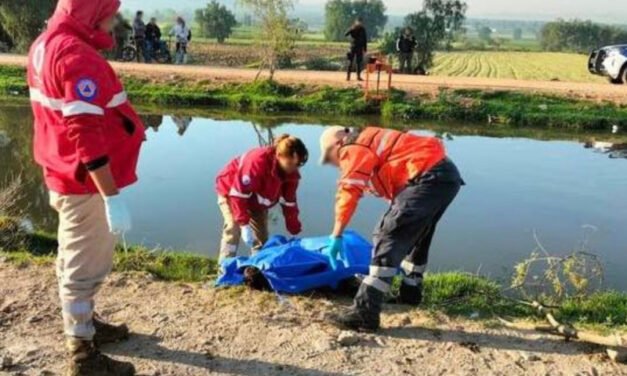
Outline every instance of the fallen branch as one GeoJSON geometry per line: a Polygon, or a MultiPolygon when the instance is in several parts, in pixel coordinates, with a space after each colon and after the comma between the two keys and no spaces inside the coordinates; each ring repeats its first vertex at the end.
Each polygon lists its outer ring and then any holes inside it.
{"type": "Polygon", "coordinates": [[[574,339],[584,342],[607,347],[608,353],[614,360],[622,361],[627,355],[627,347],[625,347],[625,338],[619,335],[605,336],[600,335],[590,332],[578,330],[573,325],[560,323],[555,317],[549,308],[536,301],[530,302],[518,301],[522,304],[530,305],[533,308],[548,321],[549,325],[545,326],[522,324],[512,322],[501,317],[497,317],[500,323],[506,327],[521,330],[527,330],[532,329],[539,332],[561,336],[567,341],[574,339]],[[612,356],[611,353],[620,355],[618,356],[612,356]]]}

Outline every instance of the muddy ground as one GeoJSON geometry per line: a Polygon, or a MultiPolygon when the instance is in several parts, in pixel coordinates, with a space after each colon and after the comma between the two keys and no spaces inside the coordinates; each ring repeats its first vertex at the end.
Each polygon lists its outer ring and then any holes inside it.
{"type": "MultiPolygon", "coordinates": [[[[354,334],[342,331],[327,323],[325,318],[339,307],[348,305],[350,300],[331,301],[323,297],[287,297],[280,299],[274,294],[245,291],[241,289],[214,289],[206,285],[159,282],[144,274],[114,274],[109,278],[98,298],[97,309],[108,320],[128,323],[134,334],[128,342],[105,346],[104,351],[117,358],[134,362],[140,375],[305,375],[309,376],[378,375],[627,375],[627,367],[610,362],[601,349],[582,344],[568,343],[549,336],[498,328],[474,321],[456,319],[399,306],[388,306],[383,319],[383,329],[375,334],[354,334]]],[[[30,266],[23,269],[0,261],[0,360],[6,362],[0,375],[54,375],[62,372],[64,359],[62,334],[53,266],[30,266]]]]}
{"type": "MultiPolygon", "coordinates": [[[[393,79],[393,86],[398,89],[406,91],[411,95],[428,95],[435,96],[442,88],[517,91],[533,93],[547,93],[599,102],[606,101],[622,104],[627,104],[627,86],[606,84],[541,81],[506,79],[403,75],[395,75],[393,79]]],[[[257,74],[257,70],[249,69],[208,66],[185,66],[127,63],[113,63],[114,68],[121,74],[134,76],[160,82],[170,82],[182,79],[216,83],[217,84],[233,82],[251,82],[257,74]]],[[[337,87],[348,87],[361,86],[354,82],[346,82],[346,73],[338,72],[306,71],[300,70],[281,70],[276,73],[275,78],[283,84],[303,84],[313,88],[326,85],[337,87]]],[[[25,65],[27,60],[24,56],[0,54],[0,64],[25,65]]]]}

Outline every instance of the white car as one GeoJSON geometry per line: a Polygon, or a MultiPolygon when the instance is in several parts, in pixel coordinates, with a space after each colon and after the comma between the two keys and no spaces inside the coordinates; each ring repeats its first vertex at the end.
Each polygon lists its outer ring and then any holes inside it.
{"type": "Polygon", "coordinates": [[[619,45],[609,46],[593,51],[589,57],[588,68],[591,73],[594,74],[608,77],[610,82],[616,84],[627,84],[627,44],[623,45],[619,45]]]}

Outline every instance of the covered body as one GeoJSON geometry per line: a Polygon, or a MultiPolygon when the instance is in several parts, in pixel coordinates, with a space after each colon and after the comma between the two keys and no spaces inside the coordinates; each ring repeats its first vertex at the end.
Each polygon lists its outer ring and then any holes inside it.
{"type": "Polygon", "coordinates": [[[244,283],[244,270],[248,267],[255,267],[261,271],[274,291],[285,293],[301,293],[313,289],[327,287],[336,288],[340,282],[357,274],[367,274],[370,265],[372,245],[355,232],[347,231],[344,236],[345,240],[346,263],[340,263],[337,271],[331,268],[326,251],[331,241],[328,237],[296,239],[290,240],[280,236],[276,236],[269,240],[259,253],[251,257],[242,257],[227,259],[221,264],[221,274],[216,282],[216,286],[229,286],[240,285],[244,283]]]}

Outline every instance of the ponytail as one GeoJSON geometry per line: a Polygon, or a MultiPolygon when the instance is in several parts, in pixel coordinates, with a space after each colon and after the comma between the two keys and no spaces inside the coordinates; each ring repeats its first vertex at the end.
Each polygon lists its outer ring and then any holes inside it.
{"type": "Polygon", "coordinates": [[[299,138],[292,136],[288,134],[283,134],[276,138],[274,142],[274,146],[278,155],[285,157],[292,157],[296,154],[299,159],[301,166],[305,165],[308,160],[309,156],[308,150],[303,142],[299,138]]]}

